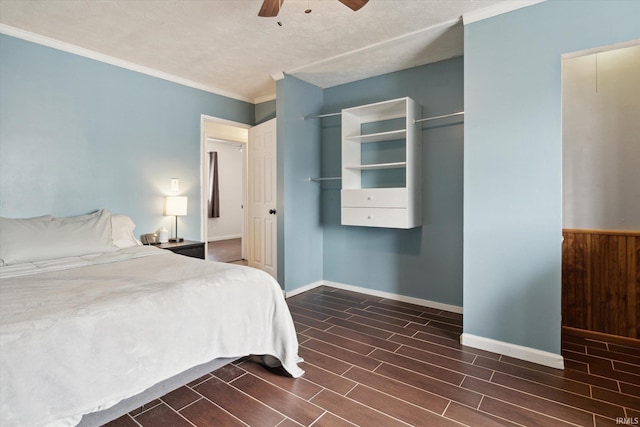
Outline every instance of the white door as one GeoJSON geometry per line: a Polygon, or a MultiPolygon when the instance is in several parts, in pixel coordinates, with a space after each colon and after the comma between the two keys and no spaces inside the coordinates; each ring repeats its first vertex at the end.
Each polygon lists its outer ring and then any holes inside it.
{"type": "Polygon", "coordinates": [[[265,271],[277,279],[277,228],[276,205],[277,201],[276,184],[276,118],[249,129],[248,157],[249,161],[249,184],[248,188],[249,218],[249,251],[248,265],[265,271]]]}

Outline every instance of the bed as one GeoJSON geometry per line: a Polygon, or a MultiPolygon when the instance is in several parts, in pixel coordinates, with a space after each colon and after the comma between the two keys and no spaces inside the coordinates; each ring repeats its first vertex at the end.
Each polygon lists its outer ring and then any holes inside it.
{"type": "Polygon", "coordinates": [[[249,355],[261,355],[269,365],[279,363],[293,378],[302,375],[295,329],[280,287],[268,274],[252,268],[190,258],[150,246],[142,246],[133,236],[131,219],[102,210],[93,214],[71,218],[40,217],[21,220],[0,218],[0,299],[0,424],[4,426],[77,425],[85,415],[84,424],[91,424],[91,414],[125,402],[181,374],[220,360],[226,361],[249,355]],[[40,236],[37,246],[24,240],[30,233],[40,236]]]}

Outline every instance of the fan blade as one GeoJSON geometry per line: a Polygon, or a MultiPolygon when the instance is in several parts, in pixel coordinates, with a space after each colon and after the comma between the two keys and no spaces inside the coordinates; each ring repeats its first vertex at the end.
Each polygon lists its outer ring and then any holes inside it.
{"type": "Polygon", "coordinates": [[[340,2],[354,11],[357,11],[365,5],[367,4],[368,0],[339,0],[340,2]]]}
{"type": "Polygon", "coordinates": [[[264,0],[261,8],[259,12],[258,16],[263,17],[274,17],[278,15],[281,6],[284,0],[264,0]]]}

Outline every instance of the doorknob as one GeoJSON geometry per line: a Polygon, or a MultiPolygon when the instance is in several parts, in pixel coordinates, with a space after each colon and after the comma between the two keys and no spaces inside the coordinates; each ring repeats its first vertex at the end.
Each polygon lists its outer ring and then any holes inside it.
{"type": "Polygon", "coordinates": [[[270,209],[269,212],[269,214],[275,215],[276,213],[276,209],[270,209]]]}

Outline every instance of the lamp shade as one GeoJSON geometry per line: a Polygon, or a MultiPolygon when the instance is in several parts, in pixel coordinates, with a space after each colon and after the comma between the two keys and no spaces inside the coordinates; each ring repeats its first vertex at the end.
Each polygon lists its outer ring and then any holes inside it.
{"type": "Polygon", "coordinates": [[[187,215],[187,196],[167,196],[165,206],[165,215],[170,216],[182,216],[187,215]]]}

